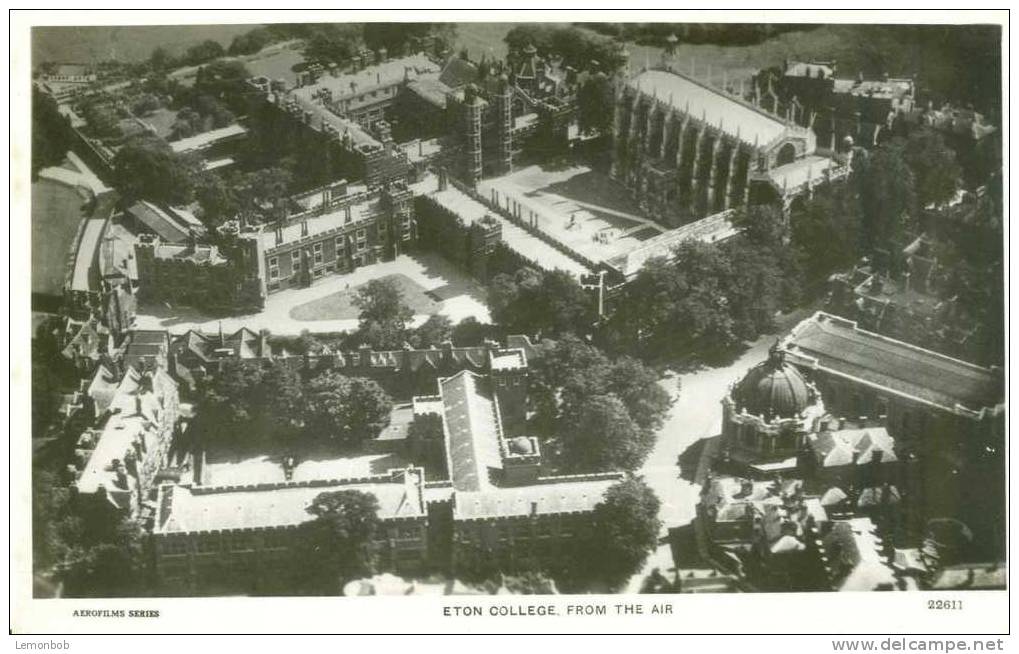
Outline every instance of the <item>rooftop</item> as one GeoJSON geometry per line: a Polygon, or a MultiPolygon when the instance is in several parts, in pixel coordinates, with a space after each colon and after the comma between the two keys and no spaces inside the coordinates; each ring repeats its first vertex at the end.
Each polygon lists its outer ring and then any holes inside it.
{"type": "Polygon", "coordinates": [[[220,254],[216,245],[188,245],[160,244],[155,248],[154,255],[156,259],[165,259],[188,260],[197,264],[219,265],[225,264],[229,261],[220,254]]]}
{"type": "Polygon", "coordinates": [[[112,462],[116,459],[123,461],[126,453],[133,449],[134,443],[139,440],[144,443],[145,451],[157,450],[160,428],[159,423],[168,396],[176,394],[176,384],[162,368],[144,375],[133,368],[128,367],[108,406],[110,414],[76,483],[79,493],[94,493],[103,486],[119,505],[124,498],[117,499],[116,474],[112,462]],[[147,390],[142,378],[151,374],[152,390],[147,390]]]}
{"type": "Polygon", "coordinates": [[[991,410],[1003,405],[1003,381],[1000,371],[982,367],[858,328],[855,322],[824,313],[818,312],[795,327],[780,345],[796,364],[856,380],[906,398],[953,412],[991,410]]]}
{"type": "Polygon", "coordinates": [[[816,155],[809,155],[789,163],[772,168],[766,173],[769,181],[779,190],[789,189],[794,191],[809,181],[816,183],[824,179],[826,171],[833,172],[838,166],[837,162],[828,157],[816,155]]]}
{"type": "Polygon", "coordinates": [[[561,269],[577,276],[590,273],[588,268],[515,224],[492,212],[484,205],[451,185],[444,190],[428,193],[428,195],[440,205],[460,217],[467,226],[479,222],[487,216],[501,225],[503,241],[508,247],[541,268],[546,270],[561,269]]]}
{"type": "Polygon", "coordinates": [[[425,516],[421,492],[423,481],[418,468],[358,480],[333,480],[322,482],[271,483],[247,486],[215,487],[165,486],[161,489],[161,498],[155,531],[161,534],[282,527],[298,525],[313,519],[307,508],[320,493],[353,490],[373,494],[379,502],[379,519],[412,518],[425,516]]]}
{"type": "Polygon", "coordinates": [[[137,202],[125,211],[158,235],[167,243],[181,243],[187,240],[189,235],[188,223],[176,218],[159,207],[149,202],[142,200],[137,202]]]}
{"type": "Polygon", "coordinates": [[[836,79],[834,85],[834,92],[860,96],[883,98],[887,99],[911,96],[915,85],[911,79],[902,79],[890,78],[886,80],[866,80],[860,81],[853,79],[836,79]]]}
{"type": "Polygon", "coordinates": [[[367,67],[359,71],[343,73],[336,75],[324,74],[313,84],[295,89],[294,94],[311,98],[322,90],[330,91],[334,102],[339,99],[363,94],[381,88],[431,75],[437,77],[440,72],[440,67],[423,54],[419,53],[367,67]]]}
{"type": "Polygon", "coordinates": [[[501,469],[502,464],[499,446],[500,430],[495,403],[484,377],[466,370],[438,382],[443,405],[443,418],[448,466],[454,489],[461,492],[476,492],[490,488],[489,468],[501,469]]]}
{"type": "Polygon", "coordinates": [[[702,118],[708,125],[721,125],[722,131],[749,144],[757,143],[763,146],[778,138],[789,128],[778,118],[746,104],[720,91],[677,72],[660,70],[646,70],[630,81],[630,85],[647,94],[652,95],[696,119],[702,118]]]}
{"type": "Polygon", "coordinates": [[[225,127],[208,131],[175,141],[168,143],[175,153],[180,153],[191,152],[209,147],[218,142],[223,140],[240,136],[247,133],[247,129],[237,123],[234,123],[225,127]]]}
{"type": "Polygon", "coordinates": [[[656,257],[672,258],[675,247],[684,241],[693,240],[709,243],[722,242],[740,233],[730,220],[731,212],[720,212],[654,236],[648,239],[630,251],[611,259],[607,262],[628,278],[637,274],[647,260],[656,257]]]}
{"type": "Polygon", "coordinates": [[[578,476],[575,480],[569,477],[539,478],[538,484],[508,488],[492,488],[479,492],[466,492],[458,491],[455,495],[455,518],[460,519],[481,519],[491,517],[523,516],[592,511],[603,498],[607,489],[623,478],[622,473],[609,473],[600,475],[578,476]]]}
{"type": "Polygon", "coordinates": [[[348,194],[323,213],[310,212],[302,216],[292,216],[282,229],[282,241],[277,243],[276,234],[271,223],[265,225],[260,235],[262,246],[266,251],[297,241],[309,236],[373,218],[381,212],[379,197],[364,193],[364,186],[352,187],[348,188],[348,194]],[[307,223],[307,234],[303,235],[302,222],[307,223]],[[357,195],[363,195],[363,199],[359,199],[357,195]],[[349,219],[347,215],[348,207],[350,212],[349,219]]]}

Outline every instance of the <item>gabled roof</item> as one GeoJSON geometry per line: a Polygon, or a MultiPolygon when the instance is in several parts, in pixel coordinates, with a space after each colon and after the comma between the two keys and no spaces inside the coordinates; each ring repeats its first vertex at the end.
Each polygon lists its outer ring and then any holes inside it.
{"type": "Polygon", "coordinates": [[[492,395],[484,378],[468,370],[464,370],[451,377],[441,380],[439,386],[443,407],[444,433],[449,471],[454,488],[458,491],[475,492],[490,487],[489,468],[501,468],[502,464],[499,449],[501,427],[492,395]]]}
{"type": "Polygon", "coordinates": [[[458,56],[453,56],[446,64],[439,76],[438,81],[449,87],[454,89],[472,83],[477,83],[479,76],[479,72],[476,65],[469,61],[465,60],[458,56]]]}
{"type": "Polygon", "coordinates": [[[158,235],[165,241],[169,243],[181,243],[187,240],[189,233],[186,227],[181,224],[168,213],[151,203],[141,200],[127,209],[128,213],[158,235]]]}
{"type": "Polygon", "coordinates": [[[678,72],[662,70],[645,70],[632,80],[629,84],[645,94],[655,96],[678,110],[686,112],[692,119],[702,120],[709,125],[721,125],[721,130],[747,144],[757,143],[761,148],[778,138],[789,129],[779,118],[678,72]]]}

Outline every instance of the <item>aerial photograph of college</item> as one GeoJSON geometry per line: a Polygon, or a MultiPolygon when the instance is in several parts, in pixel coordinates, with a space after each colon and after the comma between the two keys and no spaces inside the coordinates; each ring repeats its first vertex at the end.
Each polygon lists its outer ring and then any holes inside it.
{"type": "Polygon", "coordinates": [[[1005,317],[1001,26],[980,24],[331,22],[313,23],[32,27],[31,36],[31,566],[34,598],[705,593],[1002,590],[1007,580],[1005,317]]]}

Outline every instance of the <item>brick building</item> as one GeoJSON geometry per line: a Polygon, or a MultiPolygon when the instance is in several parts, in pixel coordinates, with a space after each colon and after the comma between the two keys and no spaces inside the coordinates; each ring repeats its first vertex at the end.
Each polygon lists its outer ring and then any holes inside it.
{"type": "Polygon", "coordinates": [[[245,237],[255,239],[258,250],[258,268],[269,294],[287,288],[304,287],[325,276],[346,273],[357,267],[393,258],[414,244],[417,234],[411,192],[405,182],[393,182],[380,188],[348,187],[344,180],[291,199],[303,209],[299,213],[287,214],[275,222],[242,232],[245,237]]]}

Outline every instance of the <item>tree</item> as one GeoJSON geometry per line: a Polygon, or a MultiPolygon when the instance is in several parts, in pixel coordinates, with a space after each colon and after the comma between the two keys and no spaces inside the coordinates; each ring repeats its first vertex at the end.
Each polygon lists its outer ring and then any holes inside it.
{"type": "Polygon", "coordinates": [[[413,311],[404,303],[402,291],[392,277],[372,280],[359,288],[352,302],[360,310],[358,336],[361,340],[376,349],[397,349],[403,346],[407,335],[407,324],[413,317],[413,311]]]}
{"type": "Polygon", "coordinates": [[[313,378],[308,384],[304,394],[307,408],[308,428],[316,435],[348,443],[355,443],[376,438],[389,423],[393,404],[387,393],[374,380],[344,376],[334,371],[328,371],[313,378]]]}
{"type": "Polygon", "coordinates": [[[82,548],[75,548],[62,565],[61,577],[64,581],[66,595],[73,597],[132,597],[145,594],[148,570],[145,553],[145,532],[142,526],[132,518],[118,518],[107,540],[91,543],[82,548]]]}
{"type": "Polygon", "coordinates": [[[672,261],[656,258],[648,260],[632,281],[626,285],[609,318],[606,337],[613,346],[641,356],[683,355],[695,351],[708,355],[728,350],[741,342],[730,305],[731,282],[734,278],[732,259],[717,245],[687,240],[677,247],[672,261]]]}
{"type": "Polygon", "coordinates": [[[318,63],[322,64],[341,63],[347,61],[362,47],[361,26],[353,23],[338,24],[331,23],[327,24],[316,24],[310,28],[310,35],[307,39],[304,52],[306,60],[310,63],[318,63]]]}
{"type": "Polygon", "coordinates": [[[453,328],[452,321],[446,316],[442,314],[433,314],[421,325],[414,330],[410,336],[409,341],[412,346],[419,349],[438,346],[451,340],[453,328]]]}
{"type": "Polygon", "coordinates": [[[231,180],[231,184],[235,190],[239,202],[245,207],[252,210],[275,206],[286,199],[290,194],[294,184],[294,176],[291,171],[281,166],[270,166],[235,177],[231,180]]]}
{"type": "Polygon", "coordinates": [[[229,184],[218,174],[206,172],[199,176],[195,184],[195,198],[201,208],[200,217],[207,228],[214,229],[226,221],[235,218],[240,210],[241,205],[233,186],[229,184]]]}
{"type": "Polygon", "coordinates": [[[638,360],[625,356],[616,360],[609,369],[606,378],[606,389],[621,400],[633,420],[643,431],[655,432],[661,428],[673,402],[667,391],[658,383],[658,375],[638,360]]]}
{"type": "Polygon", "coordinates": [[[803,268],[805,281],[808,286],[821,286],[832,273],[855,263],[860,257],[862,236],[861,232],[859,202],[848,185],[830,185],[818,192],[804,204],[802,211],[796,212],[791,217],[791,241],[803,268]]]}
{"type": "Polygon", "coordinates": [[[590,76],[583,82],[578,91],[577,102],[577,116],[579,127],[585,134],[606,133],[613,128],[614,110],[614,93],[611,79],[602,73],[598,73],[590,76]]]}
{"type": "Polygon", "coordinates": [[[532,427],[552,441],[555,463],[569,470],[608,471],[638,467],[653,446],[656,431],[661,427],[673,401],[666,391],[657,383],[657,375],[637,360],[625,357],[612,361],[598,348],[569,336],[548,347],[532,366],[529,396],[534,413],[532,427]]]}
{"type": "Polygon", "coordinates": [[[879,147],[869,155],[860,149],[854,157],[851,183],[855,184],[861,203],[862,230],[866,251],[871,252],[876,249],[889,249],[902,246],[907,234],[915,229],[916,204],[916,185],[913,173],[905,159],[901,141],[894,140],[879,147]]]}
{"type": "Polygon", "coordinates": [[[374,574],[376,565],[372,544],[380,525],[378,517],[378,502],[375,495],[355,490],[343,490],[319,494],[306,509],[313,518],[300,526],[299,555],[296,559],[299,579],[306,591],[315,594],[336,595],[340,593],[344,583],[349,580],[374,574]]]}
{"type": "Polygon", "coordinates": [[[207,40],[190,47],[186,50],[183,58],[184,63],[188,65],[195,65],[207,62],[223,56],[225,52],[221,44],[213,40],[207,40]]]}
{"type": "Polygon", "coordinates": [[[34,177],[40,169],[61,163],[72,144],[73,138],[69,122],[60,113],[56,100],[33,85],[32,90],[32,173],[34,177]]]}
{"type": "Polygon", "coordinates": [[[592,534],[598,534],[596,538],[581,539],[577,559],[584,562],[579,567],[586,582],[615,590],[641,569],[649,553],[656,547],[661,523],[659,519],[660,500],[641,478],[630,477],[610,487],[606,492],[603,500],[595,506],[592,518],[592,534]]]}
{"type": "Polygon", "coordinates": [[[98,139],[119,139],[124,135],[119,123],[119,118],[115,109],[108,104],[95,100],[90,100],[81,105],[81,115],[87,124],[89,132],[98,139]]]}
{"type": "Polygon", "coordinates": [[[231,55],[240,55],[253,54],[258,52],[273,40],[270,31],[264,28],[256,28],[243,34],[236,36],[231,43],[227,51],[231,55]]]}
{"type": "Polygon", "coordinates": [[[491,313],[494,321],[511,332],[530,333],[545,331],[553,335],[568,333],[584,333],[590,329],[595,319],[594,299],[580,285],[572,275],[562,270],[556,270],[539,273],[528,268],[522,268],[514,275],[499,274],[494,277],[488,288],[491,313]]]}
{"type": "Polygon", "coordinates": [[[155,71],[162,71],[172,69],[176,64],[174,59],[163,47],[157,47],[152,52],[149,58],[149,66],[155,71]]]}
{"type": "Polygon", "coordinates": [[[478,346],[483,344],[486,339],[499,340],[505,331],[498,326],[479,322],[474,316],[466,316],[451,331],[451,339],[454,344],[461,347],[478,346]]]}
{"type": "Polygon", "coordinates": [[[363,24],[363,36],[366,47],[376,52],[384,47],[391,56],[406,52],[415,46],[420,47],[427,40],[431,39],[435,40],[434,49],[437,53],[450,49],[455,41],[456,35],[456,25],[451,23],[393,23],[373,22],[363,24]]]}
{"type": "Polygon", "coordinates": [[[285,439],[295,437],[304,427],[305,416],[303,384],[297,371],[284,361],[273,361],[267,364],[259,361],[232,360],[225,362],[219,374],[210,377],[199,389],[198,409],[199,431],[207,439],[285,439]]]}
{"type": "Polygon", "coordinates": [[[962,171],[956,160],[956,154],[946,143],[940,133],[929,127],[924,127],[911,132],[906,139],[903,149],[903,155],[914,176],[917,200],[920,206],[939,205],[952,199],[960,185],[962,171]]]}
{"type": "Polygon", "coordinates": [[[182,205],[190,202],[194,192],[194,179],[197,173],[197,163],[185,156],[177,155],[163,140],[154,137],[144,136],[131,139],[118,151],[113,160],[113,175],[115,184],[128,203],[141,199],[174,205],[182,205]]]}
{"type": "Polygon", "coordinates": [[[636,470],[643,463],[654,444],[653,434],[643,431],[631,417],[624,403],[614,394],[586,396],[565,404],[557,438],[560,465],[569,472],[580,472],[626,470],[636,470]]]}

